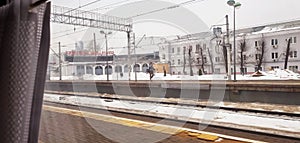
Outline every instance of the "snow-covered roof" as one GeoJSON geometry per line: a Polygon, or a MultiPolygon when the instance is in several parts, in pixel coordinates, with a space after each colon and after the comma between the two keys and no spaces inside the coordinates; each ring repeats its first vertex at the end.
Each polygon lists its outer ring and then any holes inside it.
{"type": "Polygon", "coordinates": [[[296,21],[283,22],[279,23],[269,24],[267,25],[257,26],[249,28],[238,29],[237,32],[237,33],[241,34],[259,34],[268,33],[284,31],[291,30],[295,30],[299,29],[300,31],[300,20],[296,20],[296,21]]]}

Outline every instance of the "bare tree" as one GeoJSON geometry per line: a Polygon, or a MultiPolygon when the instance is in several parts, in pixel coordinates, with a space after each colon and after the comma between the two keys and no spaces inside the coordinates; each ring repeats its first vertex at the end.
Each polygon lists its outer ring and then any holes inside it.
{"type": "Polygon", "coordinates": [[[225,66],[224,64],[225,68],[227,74],[228,72],[228,60],[227,56],[228,58],[227,53],[227,47],[225,43],[225,36],[223,36],[223,45],[222,43],[223,51],[222,49],[223,53],[224,59],[225,66]]]}
{"type": "Polygon", "coordinates": [[[183,60],[183,73],[184,75],[186,73],[185,69],[186,61],[186,47],[184,47],[183,52],[183,57],[184,55],[183,60]]]}
{"type": "Polygon", "coordinates": [[[203,52],[203,48],[201,46],[200,50],[201,60],[201,65],[202,75],[204,72],[204,66],[205,64],[203,52]]]}
{"type": "Polygon", "coordinates": [[[287,45],[286,54],[285,60],[284,69],[287,69],[288,67],[288,61],[290,52],[290,48],[291,40],[293,39],[289,38],[287,45]]]}
{"type": "Polygon", "coordinates": [[[261,43],[261,52],[259,56],[257,67],[256,71],[258,71],[262,69],[262,65],[264,57],[265,49],[265,41],[263,36],[262,34],[261,43]]]}
{"type": "Polygon", "coordinates": [[[244,68],[245,70],[244,65],[244,55],[243,54],[246,50],[246,43],[245,36],[242,41],[240,43],[240,61],[241,59],[240,66],[240,70],[242,75],[246,74],[245,73],[244,68]]]}
{"type": "Polygon", "coordinates": [[[193,76],[192,61],[192,47],[190,46],[188,50],[189,60],[188,58],[189,62],[190,72],[190,76],[193,76]]]}
{"type": "Polygon", "coordinates": [[[211,68],[213,74],[214,72],[214,64],[212,56],[210,52],[209,48],[207,49],[208,51],[208,55],[210,59],[211,63],[211,68]]]}

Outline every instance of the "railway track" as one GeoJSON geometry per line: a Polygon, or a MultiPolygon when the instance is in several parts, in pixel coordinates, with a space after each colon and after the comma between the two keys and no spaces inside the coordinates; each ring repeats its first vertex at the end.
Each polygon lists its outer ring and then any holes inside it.
{"type": "Polygon", "coordinates": [[[239,112],[253,114],[258,114],[270,116],[284,117],[287,118],[300,118],[300,112],[296,113],[279,111],[268,111],[260,109],[249,109],[234,107],[229,107],[213,105],[207,105],[195,103],[188,103],[160,100],[162,99],[148,99],[146,100],[138,98],[134,98],[123,96],[110,96],[104,95],[106,96],[102,96],[99,93],[97,97],[93,94],[80,93],[60,92],[46,92],[50,94],[52,93],[56,94],[58,93],[62,95],[77,96],[83,97],[98,98],[112,100],[118,100],[131,102],[150,103],[166,105],[170,105],[188,107],[199,107],[202,109],[214,109],[228,111],[232,111],[237,113],[239,112]]]}
{"type": "MultiPolygon", "coordinates": [[[[300,140],[297,138],[283,136],[265,133],[250,131],[233,128],[227,128],[229,127],[210,125],[208,126],[204,124],[201,124],[193,122],[185,122],[184,120],[184,123],[183,127],[197,130],[202,127],[206,127],[203,131],[211,132],[219,134],[221,134],[238,137],[242,138],[246,138],[265,142],[276,143],[292,143],[299,142],[300,140]]],[[[162,120],[164,120],[164,124],[168,125],[175,126],[179,123],[181,125],[183,121],[171,119],[167,119],[155,116],[144,115],[113,110],[102,109],[90,107],[79,107],[76,105],[51,102],[46,101],[43,105],[48,105],[66,108],[70,109],[83,110],[99,114],[107,114],[107,111],[114,116],[119,117],[121,117],[131,119],[135,119],[147,122],[156,123],[162,120]]]]}

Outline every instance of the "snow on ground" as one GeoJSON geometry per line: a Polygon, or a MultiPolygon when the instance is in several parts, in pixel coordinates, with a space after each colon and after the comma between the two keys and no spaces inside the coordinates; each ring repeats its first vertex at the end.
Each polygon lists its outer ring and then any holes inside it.
{"type": "MultiPolygon", "coordinates": [[[[254,77],[251,75],[244,75],[237,74],[237,80],[298,80],[300,79],[300,75],[289,70],[274,69],[274,70],[266,72],[260,72],[264,75],[259,77],[254,77]]],[[[225,75],[204,75],[200,76],[196,75],[192,76],[186,75],[172,75],[168,74],[165,76],[161,73],[155,73],[155,75],[152,80],[227,80],[227,76],[225,75]]],[[[65,80],[104,80],[108,79],[106,75],[83,75],[82,77],[72,76],[63,76],[62,79],[65,80]]],[[[140,72],[137,72],[135,77],[134,71],[130,75],[130,79],[134,81],[137,76],[137,80],[149,80],[149,74],[140,72]]],[[[121,75],[117,73],[113,73],[115,74],[109,75],[109,79],[112,80],[128,80],[129,74],[130,73],[124,73],[123,76],[119,76],[121,75]]],[[[51,77],[51,80],[57,80],[60,78],[58,77],[51,77]]],[[[233,80],[233,76],[232,74],[232,78],[233,80]]]]}
{"type": "MultiPolygon", "coordinates": [[[[165,115],[179,117],[184,117],[190,119],[198,120],[199,122],[206,121],[224,124],[234,124],[238,126],[245,126],[259,129],[264,128],[270,130],[277,130],[289,132],[300,133],[300,119],[296,118],[272,117],[268,117],[264,115],[259,114],[239,113],[229,111],[213,109],[204,109],[196,107],[190,107],[171,105],[167,105],[151,103],[135,102],[131,101],[113,100],[108,101],[105,99],[95,98],[76,96],[70,96],[51,94],[45,94],[44,99],[46,101],[78,105],[91,107],[108,108],[126,109],[128,111],[139,111],[142,113],[151,113],[157,115],[165,115]]],[[[300,136],[298,133],[297,136],[300,136]]]]}

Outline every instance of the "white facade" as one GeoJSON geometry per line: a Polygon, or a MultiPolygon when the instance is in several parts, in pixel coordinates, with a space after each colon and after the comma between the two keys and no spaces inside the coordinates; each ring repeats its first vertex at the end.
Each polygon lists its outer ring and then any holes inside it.
{"type": "MultiPolygon", "coordinates": [[[[262,53],[262,42],[264,41],[265,45],[262,63],[261,70],[270,70],[276,68],[283,69],[285,61],[288,42],[287,41],[291,38],[290,50],[287,68],[295,72],[299,72],[300,60],[299,54],[300,42],[300,21],[292,21],[294,22],[289,22],[269,25],[237,30],[236,35],[236,73],[241,74],[241,57],[242,55],[244,61],[243,68],[248,74],[256,71],[259,57],[262,53]],[[245,40],[246,45],[243,54],[241,55],[241,42],[245,40]]],[[[196,34],[184,36],[172,41],[167,41],[160,49],[160,54],[161,62],[171,64],[171,73],[176,74],[182,74],[186,72],[185,74],[190,74],[189,56],[187,50],[184,57],[184,48],[192,47],[192,68],[194,75],[198,74],[199,69],[202,69],[202,57],[199,51],[199,46],[203,51],[204,61],[204,72],[208,74],[226,74],[223,50],[223,38],[204,32],[196,34]],[[186,58],[186,63],[184,68],[184,58],[186,58]]],[[[232,47],[231,68],[233,72],[233,49],[232,47]]],[[[231,35],[230,42],[233,43],[232,33],[231,35]]]]}
{"type": "MultiPolygon", "coordinates": [[[[146,72],[149,66],[149,62],[159,63],[159,48],[156,43],[160,43],[165,40],[160,37],[146,37],[140,41],[139,45],[136,46],[136,48],[131,50],[131,59],[128,63],[128,51],[127,47],[108,48],[109,51],[113,51],[114,55],[113,56],[113,60],[108,61],[108,67],[105,60],[103,61],[95,60],[98,58],[93,55],[84,55],[81,57],[88,57],[93,60],[85,61],[81,61],[83,60],[78,61],[68,62],[65,58],[66,52],[61,55],[62,62],[61,66],[62,68],[61,72],[62,76],[72,76],[95,75],[105,75],[107,71],[107,66],[108,68],[108,74],[118,74],[122,75],[129,72],[129,70],[132,72],[146,72]]],[[[50,55],[49,63],[52,63],[48,66],[51,67],[50,73],[51,77],[58,77],[60,73],[59,72],[59,63],[57,55],[54,54],[50,55]]],[[[73,57],[76,59],[76,56],[73,57]]],[[[79,51],[83,49],[79,49],[79,51]]]]}
{"type": "Polygon", "coordinates": [[[162,45],[160,49],[160,54],[161,62],[171,64],[170,68],[171,74],[179,75],[184,74],[190,74],[192,68],[193,75],[198,75],[202,73],[212,73],[214,70],[214,61],[213,62],[210,60],[214,60],[215,51],[209,47],[216,47],[216,41],[219,41],[219,38],[214,38],[210,32],[203,32],[205,33],[200,33],[181,37],[175,40],[169,41],[162,45]],[[192,52],[189,54],[189,50],[192,52]]]}

